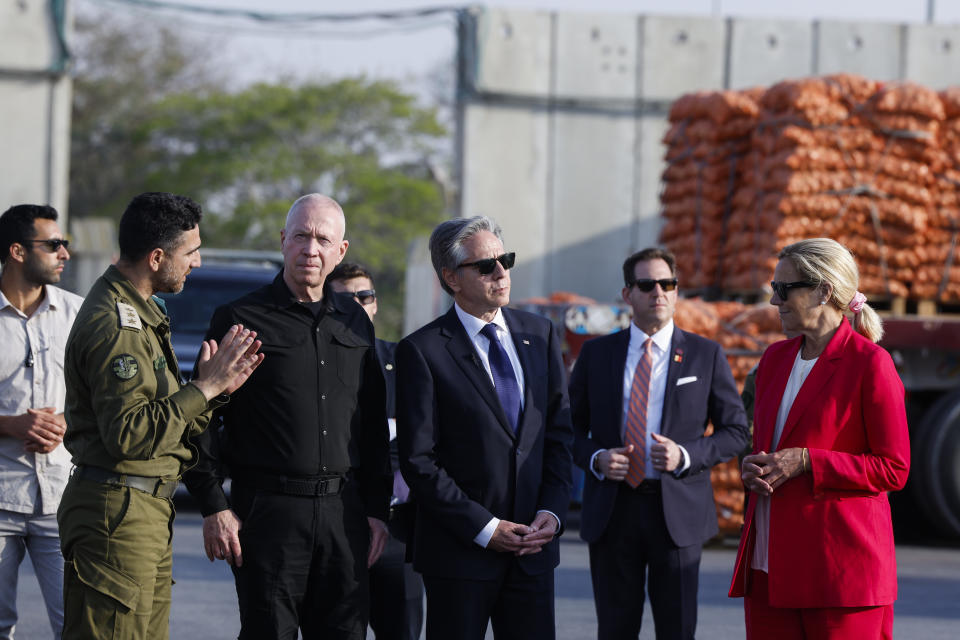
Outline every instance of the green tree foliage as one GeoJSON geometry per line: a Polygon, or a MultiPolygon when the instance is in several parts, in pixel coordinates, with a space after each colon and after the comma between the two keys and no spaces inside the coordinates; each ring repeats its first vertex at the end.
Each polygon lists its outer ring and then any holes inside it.
{"type": "Polygon", "coordinates": [[[375,274],[380,306],[377,329],[386,337],[397,337],[401,327],[401,301],[406,250],[413,238],[425,234],[444,217],[444,197],[432,170],[447,135],[432,109],[423,107],[392,82],[353,78],[298,85],[260,84],[229,91],[203,60],[195,60],[183,38],[161,28],[161,36],[142,41],[127,32],[112,33],[100,22],[85,26],[89,31],[107,31],[108,38],[90,38],[80,53],[92,51],[97,60],[78,65],[75,100],[70,210],[76,215],[118,216],[131,196],[143,191],[160,190],[187,194],[202,203],[206,213],[202,230],[205,246],[253,249],[277,249],[287,208],[299,195],[316,191],[331,195],[343,205],[347,215],[348,259],[366,264],[375,274]]]}

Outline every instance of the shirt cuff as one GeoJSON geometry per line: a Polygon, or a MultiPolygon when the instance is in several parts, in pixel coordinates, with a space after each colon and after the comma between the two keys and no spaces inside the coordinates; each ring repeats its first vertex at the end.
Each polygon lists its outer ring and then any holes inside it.
{"type": "Polygon", "coordinates": [[[589,469],[592,474],[599,480],[604,480],[605,476],[601,473],[595,469],[594,463],[595,459],[601,452],[606,451],[606,449],[598,449],[591,457],[589,463],[589,469]]]}
{"type": "Polygon", "coordinates": [[[673,471],[674,477],[679,477],[689,469],[691,465],[690,457],[686,449],[681,445],[677,444],[677,445],[681,452],[683,457],[683,461],[682,465],[673,471]]]}
{"type": "Polygon", "coordinates": [[[493,536],[499,524],[500,520],[499,518],[493,517],[487,524],[475,537],[473,541],[481,547],[486,548],[493,536]]]}
{"type": "Polygon", "coordinates": [[[561,528],[561,524],[559,518],[556,514],[551,511],[546,509],[542,509],[537,511],[537,513],[547,513],[554,517],[556,521],[557,525],[555,533],[559,533],[561,528]]]}

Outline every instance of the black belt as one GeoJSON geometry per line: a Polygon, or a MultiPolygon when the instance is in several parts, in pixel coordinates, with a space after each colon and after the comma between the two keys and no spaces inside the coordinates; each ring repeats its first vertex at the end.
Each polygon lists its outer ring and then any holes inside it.
{"type": "Polygon", "coordinates": [[[336,475],[322,476],[314,478],[301,478],[258,473],[254,474],[248,473],[234,479],[260,490],[288,495],[317,497],[332,496],[340,494],[346,482],[344,477],[336,475]]]}
{"type": "MultiPolygon", "coordinates": [[[[661,481],[658,479],[645,479],[636,487],[631,490],[643,494],[659,494],[661,491],[661,481]]],[[[629,487],[630,486],[625,483],[625,486],[629,487]]]]}
{"type": "Polygon", "coordinates": [[[91,466],[77,466],[71,475],[79,480],[86,480],[114,486],[133,488],[156,497],[171,499],[178,488],[178,481],[157,477],[152,477],[124,474],[114,472],[91,466]]]}

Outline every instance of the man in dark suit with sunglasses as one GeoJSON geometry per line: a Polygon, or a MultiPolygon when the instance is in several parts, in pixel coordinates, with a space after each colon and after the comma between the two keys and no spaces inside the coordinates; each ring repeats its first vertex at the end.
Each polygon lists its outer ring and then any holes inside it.
{"type": "Polygon", "coordinates": [[[632,255],[623,263],[624,287],[621,295],[634,311],[630,329],[586,342],[571,374],[570,395],[575,436],[574,459],[586,471],[580,536],[590,544],[591,572],[600,639],[637,639],[641,625],[645,587],[650,596],[657,639],[694,639],[697,615],[697,592],[701,545],[719,531],[710,480],[710,467],[737,454],[748,440],[745,414],[725,354],[717,343],[674,327],[673,319],[678,293],[674,256],[667,251],[650,247],[632,255]],[[714,426],[712,435],[704,437],[708,421],[714,426]]]}
{"type": "Polygon", "coordinates": [[[553,571],[559,559],[557,535],[561,533],[570,497],[572,436],[564,370],[558,336],[549,319],[508,308],[514,254],[504,252],[499,226],[487,217],[475,217],[442,222],[430,236],[431,259],[443,289],[454,297],[453,309],[407,337],[398,345],[397,416],[401,468],[418,506],[413,545],[414,567],[423,574],[427,595],[427,640],[482,640],[489,621],[496,638],[551,639],[555,637],[553,571]]]}

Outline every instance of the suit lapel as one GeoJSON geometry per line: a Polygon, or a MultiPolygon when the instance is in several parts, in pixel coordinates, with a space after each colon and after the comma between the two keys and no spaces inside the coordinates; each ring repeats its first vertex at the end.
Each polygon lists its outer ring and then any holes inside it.
{"type": "Polygon", "coordinates": [[[669,437],[673,410],[676,384],[680,374],[685,356],[686,344],[685,335],[681,329],[674,327],[670,348],[667,354],[667,377],[663,405],[663,410],[661,415],[660,434],[669,437]]]}
{"type": "Polygon", "coordinates": [[[765,375],[769,375],[769,389],[765,386],[763,395],[758,393],[756,397],[755,436],[758,451],[770,452],[773,446],[772,439],[776,428],[777,414],[779,410],[780,399],[782,399],[794,360],[802,342],[802,338],[795,338],[792,347],[784,351],[784,359],[780,362],[771,362],[770,373],[764,371],[765,375]]]}
{"type": "Polygon", "coordinates": [[[618,418],[614,426],[617,431],[618,438],[622,447],[622,435],[619,430],[624,423],[623,407],[624,403],[623,393],[624,387],[624,376],[630,339],[630,329],[628,328],[616,334],[613,352],[609,361],[609,382],[607,386],[609,390],[609,406],[615,407],[618,418]]]}
{"type": "Polygon", "coordinates": [[[472,342],[468,337],[466,331],[456,314],[456,309],[452,307],[445,317],[441,332],[448,339],[446,347],[451,356],[480,396],[484,399],[503,429],[514,439],[515,435],[507,420],[498,396],[491,380],[483,366],[472,342]]]}
{"type": "MultiPolygon", "coordinates": [[[[814,405],[819,405],[815,402],[818,397],[825,395],[824,388],[831,379],[839,365],[844,347],[852,331],[847,321],[843,319],[840,326],[832,338],[803,383],[792,405],[778,443],[778,448],[784,443],[807,409],[814,405]]],[[[789,368],[786,373],[789,377],[789,368]]]]}

